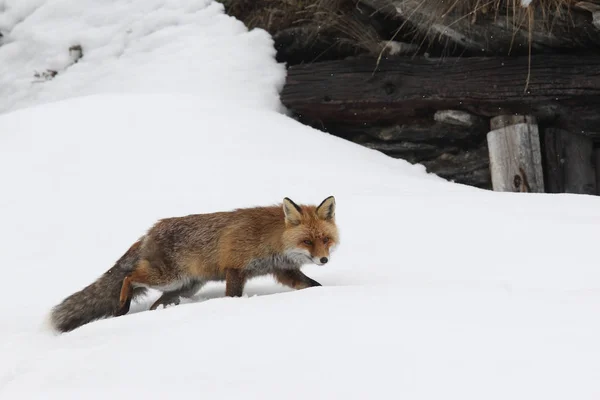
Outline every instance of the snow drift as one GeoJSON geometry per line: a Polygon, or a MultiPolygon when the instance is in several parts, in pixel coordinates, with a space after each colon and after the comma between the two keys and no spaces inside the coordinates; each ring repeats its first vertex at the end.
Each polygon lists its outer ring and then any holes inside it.
{"type": "Polygon", "coordinates": [[[42,103],[97,93],[171,93],[202,94],[213,102],[222,102],[250,107],[273,109],[279,107],[278,92],[284,82],[285,70],[283,66],[274,62],[275,51],[272,40],[264,30],[248,31],[241,22],[224,14],[222,4],[209,0],[135,0],[129,1],[99,0],[0,0],[0,32],[4,35],[0,40],[0,112],[42,103]],[[77,52],[69,51],[73,46],[81,46],[83,56],[78,59],[77,52]]]}

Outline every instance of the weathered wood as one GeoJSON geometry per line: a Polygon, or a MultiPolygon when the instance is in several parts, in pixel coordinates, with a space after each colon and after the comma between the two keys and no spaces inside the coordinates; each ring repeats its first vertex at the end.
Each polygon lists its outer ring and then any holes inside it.
{"type": "Polygon", "coordinates": [[[347,125],[343,124],[328,124],[326,130],[334,135],[345,138],[351,138],[359,134],[365,134],[375,139],[387,141],[435,142],[478,141],[485,140],[485,136],[489,128],[489,122],[484,119],[478,119],[476,124],[469,126],[463,126],[446,122],[439,122],[432,119],[420,119],[414,118],[403,122],[390,125],[368,124],[347,125]]]}
{"type": "Polygon", "coordinates": [[[280,97],[286,106],[304,118],[325,123],[369,123],[392,124],[396,121],[413,117],[423,118],[438,110],[457,110],[488,117],[504,114],[534,115],[540,123],[547,123],[566,130],[600,137],[600,115],[597,111],[600,106],[600,56],[540,55],[532,57],[529,85],[525,93],[529,62],[527,57],[512,57],[437,59],[402,57],[384,58],[376,69],[377,60],[368,56],[338,61],[292,66],[288,70],[287,82],[280,97]],[[586,118],[572,118],[574,109],[586,118]]]}
{"type": "Polygon", "coordinates": [[[483,127],[486,123],[485,119],[475,115],[468,113],[464,111],[456,110],[440,110],[435,112],[434,116],[434,120],[441,123],[449,125],[457,126],[465,128],[472,128],[483,127]]]}
{"type": "Polygon", "coordinates": [[[523,124],[537,125],[537,121],[535,117],[530,116],[526,115],[500,115],[490,119],[490,126],[491,130],[497,130],[502,128],[511,126],[517,124],[523,124]]]}
{"type": "Polygon", "coordinates": [[[492,129],[487,135],[489,152],[491,177],[494,191],[525,192],[544,192],[544,185],[541,154],[538,128],[535,118],[528,116],[515,116],[503,115],[492,119],[490,123],[492,129]]]}
{"type": "Polygon", "coordinates": [[[590,138],[559,129],[547,128],[544,132],[547,192],[555,193],[596,194],[596,179],[593,142],[590,138]]]}
{"type": "Polygon", "coordinates": [[[427,171],[454,182],[486,189],[492,189],[491,177],[490,175],[488,150],[485,144],[477,148],[466,150],[461,150],[455,153],[443,153],[437,158],[420,162],[425,166],[427,171]]]}
{"type": "Polygon", "coordinates": [[[461,148],[454,146],[441,146],[433,144],[408,142],[404,141],[402,142],[365,142],[360,144],[363,146],[380,151],[387,155],[397,158],[401,158],[413,163],[433,159],[446,153],[458,153],[461,148]]]}
{"type": "Polygon", "coordinates": [[[486,132],[480,129],[468,127],[462,127],[454,126],[442,123],[433,123],[431,124],[400,124],[387,127],[377,128],[373,128],[365,130],[367,134],[384,141],[408,141],[423,142],[441,140],[450,138],[457,140],[473,139],[479,137],[481,138],[485,136],[486,132]]]}

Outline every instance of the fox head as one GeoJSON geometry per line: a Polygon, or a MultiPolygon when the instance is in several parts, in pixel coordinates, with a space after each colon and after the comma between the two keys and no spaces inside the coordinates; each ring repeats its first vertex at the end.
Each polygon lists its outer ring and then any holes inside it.
{"type": "Polygon", "coordinates": [[[286,254],[302,264],[311,263],[323,265],[329,261],[331,253],[339,243],[339,237],[335,219],[335,197],[329,196],[318,206],[299,206],[290,199],[286,197],[283,202],[283,210],[285,217],[285,224],[286,228],[283,235],[283,240],[286,254]]]}

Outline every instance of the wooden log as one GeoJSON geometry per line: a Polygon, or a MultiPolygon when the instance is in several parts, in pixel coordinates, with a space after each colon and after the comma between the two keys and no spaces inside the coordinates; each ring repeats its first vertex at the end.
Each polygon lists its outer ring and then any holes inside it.
{"type": "Polygon", "coordinates": [[[492,189],[491,179],[489,165],[489,159],[487,146],[484,141],[483,145],[476,148],[465,150],[461,150],[455,153],[445,153],[434,159],[419,162],[425,166],[427,171],[454,182],[477,187],[484,189],[492,189]]]}
{"type": "Polygon", "coordinates": [[[544,132],[547,192],[554,193],[595,194],[597,190],[593,142],[590,138],[559,129],[547,128],[544,132]]]}
{"type": "Polygon", "coordinates": [[[282,101],[289,108],[305,118],[321,122],[354,124],[367,123],[392,124],[396,121],[411,118],[424,118],[436,110],[459,110],[486,117],[514,114],[535,116],[539,122],[574,132],[584,131],[588,135],[600,137],[600,115],[597,111],[600,105],[600,56],[539,55],[532,58],[529,85],[525,93],[529,62],[527,57],[514,57],[435,59],[412,57],[393,57],[382,59],[378,67],[376,59],[368,57],[293,66],[288,69],[287,81],[281,94],[282,101]],[[586,118],[572,118],[574,109],[586,118]]]}
{"type": "MultiPolygon", "coordinates": [[[[461,125],[457,122],[452,122],[449,116],[446,120],[442,114],[436,113],[435,120],[432,118],[414,118],[389,125],[371,124],[359,124],[355,125],[339,124],[329,124],[324,128],[328,132],[340,137],[346,138],[350,138],[354,137],[358,134],[365,134],[377,140],[390,141],[433,142],[480,141],[485,140],[485,136],[489,128],[489,121],[485,119],[472,116],[468,121],[470,124],[466,124],[461,125]]],[[[314,124],[317,128],[319,124],[314,124]]]]}
{"type": "Polygon", "coordinates": [[[381,152],[392,157],[404,159],[412,163],[419,162],[426,160],[430,160],[440,156],[446,153],[458,153],[461,149],[455,146],[440,146],[432,144],[408,142],[404,141],[402,142],[365,142],[360,144],[364,146],[381,152]]]}
{"type": "Polygon", "coordinates": [[[485,136],[486,132],[480,129],[475,129],[468,127],[459,127],[441,123],[433,123],[429,124],[398,124],[386,127],[365,129],[365,133],[375,138],[385,141],[403,141],[426,142],[445,140],[451,138],[455,140],[461,140],[481,138],[485,136]]]}
{"type": "Polygon", "coordinates": [[[529,116],[509,115],[503,115],[491,119],[490,123],[491,129],[487,136],[489,152],[491,177],[494,191],[525,192],[544,192],[544,187],[541,152],[538,128],[535,118],[529,116]]]}
{"type": "Polygon", "coordinates": [[[466,128],[472,128],[483,127],[486,121],[482,118],[478,116],[462,111],[458,110],[437,110],[434,115],[434,120],[444,124],[466,128]]]}

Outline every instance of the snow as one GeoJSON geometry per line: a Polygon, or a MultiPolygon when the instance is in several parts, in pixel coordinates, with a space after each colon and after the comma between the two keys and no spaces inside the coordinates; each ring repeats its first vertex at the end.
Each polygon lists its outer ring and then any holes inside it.
{"type": "Polygon", "coordinates": [[[131,0],[126,2],[28,1],[0,1],[5,44],[0,47],[1,110],[9,111],[0,116],[0,167],[1,175],[0,219],[3,289],[0,293],[0,399],[77,399],[195,397],[214,399],[330,399],[399,398],[422,399],[598,399],[600,395],[600,269],[597,262],[597,227],[600,222],[600,200],[593,196],[494,193],[447,182],[417,167],[304,126],[283,115],[276,96],[284,78],[284,68],[273,60],[272,40],[262,31],[246,31],[240,23],[222,14],[222,7],[210,2],[131,0]],[[249,282],[243,298],[225,298],[223,284],[213,284],[201,290],[193,301],[155,311],[146,311],[157,292],[135,305],[130,315],[91,323],[65,335],[54,335],[44,323],[50,308],[103,273],[158,218],[280,202],[286,195],[300,203],[315,203],[335,194],[342,243],[326,266],[307,266],[304,272],[324,286],[295,292],[266,277],[249,282]],[[74,43],[82,43],[84,57],[49,81],[30,84],[31,70],[46,68],[74,43]],[[126,32],[133,25],[136,37],[128,42],[126,32]],[[113,52],[127,42],[127,51],[113,52]]]}
{"type": "Polygon", "coordinates": [[[521,5],[523,8],[527,8],[531,4],[532,0],[521,0],[521,5]]]}
{"type": "Polygon", "coordinates": [[[209,0],[134,0],[117,2],[108,0],[0,0],[0,31],[4,36],[0,50],[0,112],[46,102],[99,93],[169,93],[204,94],[213,101],[228,101],[235,98],[240,105],[272,109],[279,106],[278,93],[285,79],[285,68],[271,61],[275,53],[271,37],[263,30],[247,31],[243,23],[223,13],[223,5],[209,0]],[[74,64],[68,48],[79,45],[83,51],[83,58],[74,64]],[[48,82],[34,76],[49,71],[57,71],[56,77],[48,82]]]}

